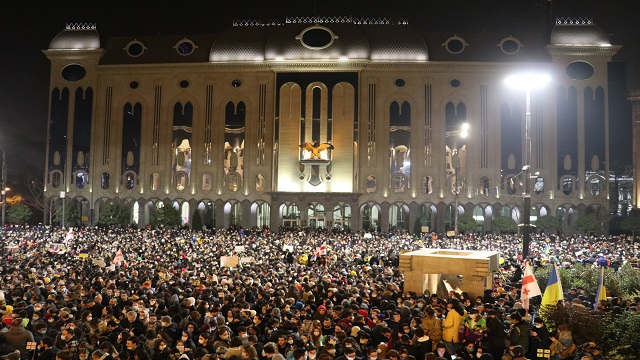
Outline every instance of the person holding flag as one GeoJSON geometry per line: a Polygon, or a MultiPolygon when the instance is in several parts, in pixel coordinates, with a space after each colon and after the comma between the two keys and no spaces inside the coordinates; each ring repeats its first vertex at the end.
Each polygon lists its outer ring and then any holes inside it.
{"type": "Polygon", "coordinates": [[[522,280],[522,284],[520,301],[523,307],[528,314],[529,311],[529,299],[538,296],[542,295],[541,291],[532,271],[531,267],[528,262],[525,262],[525,267],[524,274],[522,280]]]}
{"type": "Polygon", "coordinates": [[[554,263],[545,291],[543,295],[542,301],[541,305],[548,305],[557,306],[558,302],[564,300],[564,296],[561,281],[558,270],[557,265],[554,263]]]}

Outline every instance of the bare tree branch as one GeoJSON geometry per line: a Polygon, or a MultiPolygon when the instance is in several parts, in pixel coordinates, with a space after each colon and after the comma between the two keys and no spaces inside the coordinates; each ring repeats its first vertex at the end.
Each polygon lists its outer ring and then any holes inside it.
{"type": "Polygon", "coordinates": [[[45,207],[44,187],[44,183],[42,178],[38,176],[25,176],[22,182],[24,186],[23,203],[35,209],[40,211],[44,211],[45,207]]]}

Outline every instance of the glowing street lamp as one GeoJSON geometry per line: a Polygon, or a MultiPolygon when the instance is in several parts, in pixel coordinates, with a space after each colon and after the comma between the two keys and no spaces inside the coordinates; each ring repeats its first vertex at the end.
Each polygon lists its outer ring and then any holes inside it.
{"type": "Polygon", "coordinates": [[[525,181],[525,189],[523,195],[523,215],[524,219],[523,228],[523,244],[522,255],[523,261],[527,258],[529,253],[530,233],[530,211],[531,205],[530,178],[531,138],[531,103],[531,90],[541,88],[545,86],[552,80],[550,74],[528,72],[527,73],[517,74],[509,76],[505,79],[505,83],[511,87],[525,90],[526,102],[525,131],[525,155],[523,168],[525,181]]]}

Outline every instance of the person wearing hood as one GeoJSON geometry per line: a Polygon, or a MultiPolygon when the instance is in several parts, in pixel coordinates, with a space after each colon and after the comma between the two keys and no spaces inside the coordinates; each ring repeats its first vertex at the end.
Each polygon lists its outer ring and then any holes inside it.
{"type": "Polygon", "coordinates": [[[429,336],[425,334],[424,330],[421,328],[415,329],[415,331],[412,349],[412,355],[417,359],[424,359],[426,354],[433,351],[433,347],[432,340],[429,336]]]}

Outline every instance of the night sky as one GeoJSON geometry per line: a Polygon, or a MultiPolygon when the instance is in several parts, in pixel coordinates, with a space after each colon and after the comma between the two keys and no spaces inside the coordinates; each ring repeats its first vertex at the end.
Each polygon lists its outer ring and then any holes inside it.
{"type": "MultiPolygon", "coordinates": [[[[392,1],[360,0],[235,1],[225,0],[194,1],[140,0],[120,1],[63,0],[53,1],[6,1],[0,1],[0,146],[6,150],[10,184],[18,184],[24,176],[41,176],[44,168],[47,121],[49,62],[41,51],[47,48],[50,41],[69,23],[96,23],[102,41],[111,36],[218,33],[229,27],[234,19],[282,19],[287,16],[341,16],[406,18],[411,25],[424,31],[489,32],[509,33],[515,29],[527,29],[537,33],[543,28],[546,0],[396,0],[392,1]]],[[[640,11],[640,0],[553,0],[551,18],[568,16],[592,18],[596,24],[612,36],[612,43],[625,45],[613,61],[626,62],[628,89],[640,88],[640,22],[636,19],[640,11]]],[[[631,151],[630,140],[620,144],[611,144],[624,152],[631,151]]]]}

